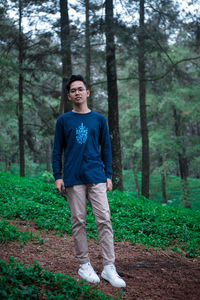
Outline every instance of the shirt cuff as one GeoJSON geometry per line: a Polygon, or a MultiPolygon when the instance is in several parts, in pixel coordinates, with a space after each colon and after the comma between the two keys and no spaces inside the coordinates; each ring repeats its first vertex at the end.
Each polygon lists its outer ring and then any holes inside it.
{"type": "Polygon", "coordinates": [[[110,178],[112,178],[112,174],[110,173],[106,173],[106,178],[112,179],[110,178]]]}
{"type": "Polygon", "coordinates": [[[55,180],[62,179],[62,177],[60,173],[58,173],[54,175],[55,180]]]}

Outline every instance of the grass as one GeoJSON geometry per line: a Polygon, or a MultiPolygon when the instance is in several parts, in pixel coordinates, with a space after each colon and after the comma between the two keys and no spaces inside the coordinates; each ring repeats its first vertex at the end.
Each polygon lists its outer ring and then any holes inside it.
{"type": "MultiPolygon", "coordinates": [[[[170,175],[166,179],[166,185],[167,203],[169,206],[174,207],[181,206],[181,182],[180,177],[170,175]]],[[[188,178],[188,182],[190,194],[190,200],[193,210],[197,210],[200,211],[200,179],[188,178]]],[[[153,173],[150,178],[150,199],[158,203],[162,203],[161,182],[160,175],[153,173]]],[[[124,185],[124,191],[132,192],[135,196],[135,185],[134,181],[133,172],[129,170],[125,170],[123,173],[124,185]]],[[[138,177],[139,184],[141,187],[141,175],[139,172],[138,177]]]]}
{"type": "MultiPolygon", "coordinates": [[[[173,248],[185,252],[188,257],[200,256],[200,213],[192,210],[181,207],[171,207],[158,204],[153,201],[143,198],[136,198],[130,193],[122,193],[118,191],[113,191],[108,193],[115,240],[119,241],[128,240],[132,243],[141,243],[148,246],[160,247],[164,249],[173,246],[173,248]]],[[[0,187],[0,216],[6,219],[18,218],[26,220],[33,220],[41,228],[48,230],[54,230],[61,235],[65,233],[71,234],[70,212],[67,202],[57,192],[52,184],[47,183],[35,178],[22,178],[4,173],[0,173],[0,178],[1,182],[0,187]]],[[[88,238],[97,238],[97,232],[95,223],[91,208],[88,205],[88,213],[86,223],[88,238]]]]}
{"type": "Polygon", "coordinates": [[[163,249],[169,248],[172,244],[178,251],[184,250],[187,256],[192,257],[200,255],[200,213],[180,207],[173,208],[161,205],[144,198],[136,199],[128,194],[117,192],[112,192],[112,196],[110,200],[110,207],[112,212],[113,226],[115,236],[117,240],[129,240],[133,243],[141,243],[145,245],[159,247],[163,249]]]}
{"type": "MultiPolygon", "coordinates": [[[[108,194],[115,240],[120,241],[129,240],[132,244],[137,243],[164,249],[168,248],[190,257],[200,257],[200,212],[180,207],[172,207],[155,203],[154,201],[143,198],[136,198],[132,192],[127,192],[111,191],[108,194]]],[[[18,231],[16,227],[10,225],[7,219],[13,219],[17,218],[25,220],[33,220],[37,226],[46,230],[53,230],[62,236],[64,233],[71,234],[70,212],[66,200],[57,193],[53,184],[47,183],[40,179],[28,177],[21,178],[11,174],[0,172],[0,219],[0,242],[5,243],[11,241],[20,241],[22,244],[35,238],[39,243],[43,242],[40,237],[18,231]]],[[[52,273],[40,267],[37,262],[31,265],[26,267],[11,258],[9,263],[0,260],[0,297],[3,299],[74,299],[114,299],[103,295],[98,289],[93,289],[82,281],[80,284],[74,279],[67,275],[56,273],[52,273]]],[[[91,208],[88,206],[88,213],[86,223],[88,238],[97,238],[97,232],[95,223],[91,208]]]]}
{"type": "Polygon", "coordinates": [[[35,263],[25,267],[20,263],[16,262],[12,256],[8,264],[0,259],[0,272],[1,276],[0,283],[0,299],[10,299],[14,300],[25,299],[56,299],[63,300],[67,299],[70,300],[82,299],[89,300],[102,300],[115,299],[104,295],[98,289],[94,289],[82,280],[80,284],[74,279],[68,275],[64,275],[60,273],[52,273],[44,269],[36,262],[35,263]]]}
{"type": "MultiPolygon", "coordinates": [[[[180,177],[169,175],[166,179],[166,184],[167,204],[172,207],[181,206],[181,184],[180,177]]],[[[26,159],[26,166],[25,173],[27,177],[31,177],[44,178],[48,182],[53,182],[52,174],[44,170],[46,169],[45,164],[38,164],[33,162],[26,159]]],[[[200,211],[200,179],[188,178],[189,189],[190,193],[190,201],[192,205],[192,209],[200,211]]],[[[150,199],[158,203],[162,203],[161,183],[161,179],[159,174],[153,173],[150,177],[150,199]]],[[[136,192],[133,173],[131,170],[124,170],[123,173],[124,190],[127,192],[132,192],[134,196],[136,196],[136,192]]],[[[19,164],[13,163],[10,168],[9,173],[17,176],[19,173],[19,164]]],[[[0,161],[0,171],[5,171],[5,164],[0,161]]],[[[138,173],[138,178],[140,188],[141,186],[141,173],[138,173]]]]}
{"type": "Polygon", "coordinates": [[[38,235],[33,235],[33,234],[28,232],[24,232],[18,231],[18,229],[16,227],[9,224],[8,220],[4,219],[0,219],[0,242],[3,243],[11,241],[19,241],[23,243],[21,243],[21,247],[27,242],[33,240],[37,240],[40,245],[41,243],[42,245],[43,241],[38,235]]]}

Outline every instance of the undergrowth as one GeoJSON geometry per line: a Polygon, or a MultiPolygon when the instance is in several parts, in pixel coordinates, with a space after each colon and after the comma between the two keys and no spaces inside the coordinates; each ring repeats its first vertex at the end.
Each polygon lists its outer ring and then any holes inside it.
{"type": "MultiPolygon", "coordinates": [[[[108,193],[110,208],[115,240],[118,241],[128,240],[132,243],[141,243],[145,245],[166,248],[171,248],[176,251],[183,252],[189,257],[200,256],[200,213],[181,207],[173,208],[161,205],[144,198],[135,198],[131,193],[124,193],[117,191],[113,191],[108,193]]],[[[26,220],[33,220],[41,228],[47,230],[54,230],[61,235],[65,233],[71,234],[70,211],[66,200],[57,193],[53,184],[49,184],[35,178],[22,178],[4,173],[0,171],[0,216],[7,219],[18,218],[26,220]]],[[[88,237],[97,238],[97,232],[95,223],[91,208],[88,205],[88,211],[86,223],[88,237]]]]}
{"type": "Polygon", "coordinates": [[[0,259],[0,299],[10,299],[14,300],[25,299],[45,299],[74,300],[78,299],[93,300],[100,300],[115,299],[104,295],[97,289],[92,288],[90,285],[83,281],[79,285],[76,280],[68,275],[64,275],[60,273],[52,273],[44,269],[36,262],[26,267],[19,263],[11,256],[8,264],[0,259]]]}
{"type": "MultiPolygon", "coordinates": [[[[132,244],[141,243],[147,246],[153,246],[164,249],[169,248],[184,254],[189,257],[195,257],[200,256],[200,213],[187,209],[181,207],[173,208],[161,205],[144,198],[136,198],[130,193],[124,193],[117,191],[110,191],[108,195],[111,212],[111,216],[115,240],[120,241],[129,240],[132,244]]],[[[57,193],[53,184],[47,183],[35,178],[22,178],[4,173],[0,172],[0,242],[5,243],[11,241],[21,241],[20,246],[31,240],[36,239],[38,243],[43,243],[43,240],[39,237],[26,232],[21,232],[14,226],[10,225],[7,219],[12,219],[33,220],[37,226],[46,230],[55,230],[58,234],[62,235],[66,233],[71,235],[70,211],[66,200],[57,193]]],[[[102,294],[98,289],[94,289],[89,285],[82,281],[79,283],[68,275],[64,275],[60,273],[52,273],[44,269],[36,262],[31,265],[26,267],[10,258],[9,264],[0,260],[0,299],[23,299],[114,299],[102,294]]],[[[95,222],[89,205],[86,223],[88,238],[97,238],[97,232],[95,222]]]]}
{"type": "Polygon", "coordinates": [[[1,243],[5,242],[14,241],[20,241],[21,243],[21,247],[27,242],[31,240],[35,240],[40,244],[42,244],[44,240],[37,235],[33,235],[33,234],[28,232],[24,232],[18,231],[18,229],[16,227],[9,224],[8,220],[2,219],[0,219],[0,241],[1,243]]]}

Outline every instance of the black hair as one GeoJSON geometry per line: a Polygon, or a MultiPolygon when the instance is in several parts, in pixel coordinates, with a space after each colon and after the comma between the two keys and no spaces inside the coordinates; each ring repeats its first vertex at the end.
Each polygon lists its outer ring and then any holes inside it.
{"type": "Polygon", "coordinates": [[[84,84],[87,90],[87,84],[85,80],[82,75],[72,75],[68,81],[67,80],[66,89],[69,94],[71,82],[72,83],[75,81],[82,81],[84,84]]]}

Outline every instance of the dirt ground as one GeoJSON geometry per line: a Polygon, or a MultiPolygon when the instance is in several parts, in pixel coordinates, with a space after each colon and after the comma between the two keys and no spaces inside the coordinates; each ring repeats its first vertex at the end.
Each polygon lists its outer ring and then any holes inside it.
{"type": "MultiPolygon", "coordinates": [[[[138,245],[132,245],[127,242],[115,242],[116,262],[118,272],[128,285],[123,290],[123,296],[119,295],[121,290],[113,287],[102,278],[98,288],[106,295],[114,297],[121,297],[121,299],[132,300],[136,299],[139,300],[169,300],[173,299],[188,300],[200,300],[200,259],[189,259],[171,251],[158,251],[153,248],[148,249],[144,246],[138,245]]],[[[47,233],[38,229],[34,223],[26,221],[17,220],[9,222],[13,225],[17,226],[20,231],[28,231],[41,236],[45,242],[41,245],[37,244],[33,241],[26,244],[21,249],[18,242],[13,242],[6,244],[1,244],[0,251],[0,258],[7,262],[11,255],[24,264],[28,265],[36,260],[42,266],[52,272],[60,272],[74,277],[79,281],[80,279],[77,272],[79,266],[76,257],[75,259],[74,245],[72,237],[67,235],[60,237],[54,233],[47,233]]],[[[99,276],[102,270],[101,253],[97,241],[89,241],[91,263],[99,276]]]]}

